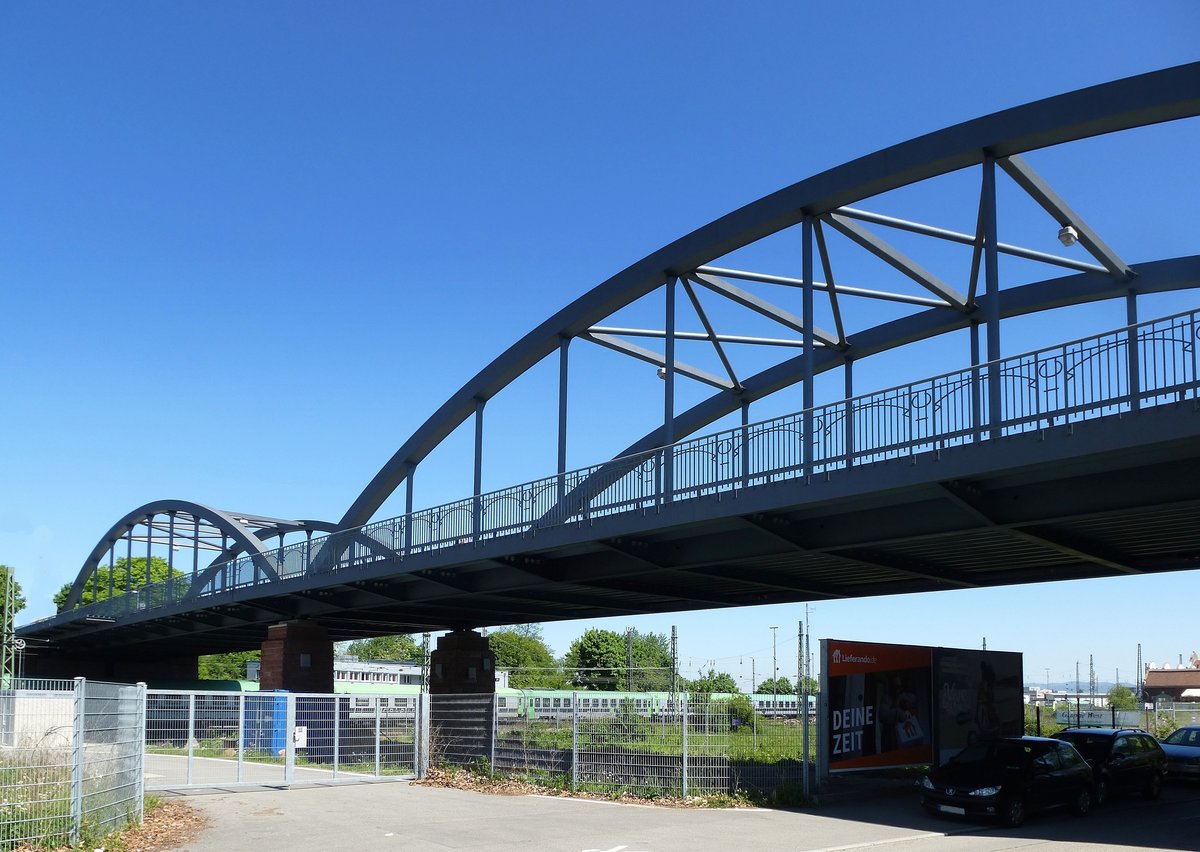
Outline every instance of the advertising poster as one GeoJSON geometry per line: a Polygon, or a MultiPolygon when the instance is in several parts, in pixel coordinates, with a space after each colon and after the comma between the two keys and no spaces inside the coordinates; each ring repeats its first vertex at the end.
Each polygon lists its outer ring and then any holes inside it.
{"type": "Polygon", "coordinates": [[[828,692],[827,753],[831,771],[929,763],[933,755],[931,692],[932,648],[924,647],[830,640],[823,640],[826,654],[824,671],[828,692]]]}
{"type": "Polygon", "coordinates": [[[933,671],[937,710],[937,723],[935,740],[938,764],[943,763],[967,746],[981,739],[997,736],[1019,736],[1024,733],[1023,680],[1023,658],[1021,653],[958,649],[938,648],[933,650],[933,671]]]}

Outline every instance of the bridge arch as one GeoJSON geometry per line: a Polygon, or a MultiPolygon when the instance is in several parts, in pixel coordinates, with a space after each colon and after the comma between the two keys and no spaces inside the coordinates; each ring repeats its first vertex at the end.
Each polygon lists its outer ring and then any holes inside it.
{"type": "MultiPolygon", "coordinates": [[[[411,511],[412,472],[446,437],[510,383],[575,338],[584,338],[662,367],[716,386],[719,392],[685,412],[666,416],[663,425],[630,446],[628,452],[673,442],[746,403],[848,361],[986,321],[989,331],[1000,318],[1086,301],[1196,285],[1194,257],[1130,267],[1019,157],[1022,153],[1103,134],[1200,115],[1200,62],[1104,84],[1019,106],[918,137],[815,175],[742,207],[647,256],[580,297],[528,333],[460,388],[399,447],[347,510],[338,525],[341,529],[363,526],[403,482],[409,486],[407,511],[411,511]],[[803,334],[808,353],[744,379],[703,374],[675,362],[669,329],[666,357],[620,342],[595,324],[660,287],[673,288],[679,281],[695,305],[692,285],[710,288],[803,334]],[[758,301],[725,280],[732,277],[816,289],[811,268],[817,253],[810,248],[805,280],[707,267],[716,259],[795,225],[803,225],[807,242],[815,236],[838,326],[833,334],[758,301]],[[975,165],[983,169],[979,221],[975,234],[960,234],[848,208],[864,199],[975,165]],[[994,196],[996,167],[1004,171],[1091,254],[1095,262],[1084,263],[999,243],[996,235],[994,196]],[[863,223],[899,228],[975,246],[969,292],[959,294],[868,231],[863,223]],[[924,287],[931,295],[912,297],[834,285],[824,245],[823,230],[835,230],[924,287]],[[991,285],[998,251],[1073,269],[1080,274],[1034,287],[975,295],[981,264],[991,285]],[[836,293],[905,302],[927,310],[847,336],[836,305],[836,293]],[[1181,274],[1191,281],[1185,285],[1168,280],[1181,274]]],[[[994,348],[989,334],[989,355],[998,358],[998,331],[994,348]]],[[[720,351],[718,336],[708,327],[708,336],[720,351]]]]}
{"type": "MultiPolygon", "coordinates": [[[[244,554],[251,559],[255,571],[271,579],[279,579],[279,560],[275,548],[268,547],[266,540],[273,536],[283,536],[290,532],[326,532],[334,530],[331,523],[316,521],[293,521],[226,511],[187,500],[170,499],[151,502],[132,510],[111,526],[88,555],[71,587],[63,606],[64,611],[79,605],[89,582],[94,584],[104,557],[109,556],[110,568],[116,557],[116,545],[123,540],[127,541],[127,559],[150,554],[155,545],[167,547],[169,554],[190,542],[194,552],[193,573],[186,583],[180,579],[180,591],[184,598],[193,597],[208,585],[216,574],[238,556],[244,554]],[[145,551],[133,554],[134,532],[140,526],[145,527],[145,551]],[[199,565],[199,554],[202,549],[217,554],[201,571],[199,565]],[[167,517],[165,526],[155,519],[167,517]]],[[[110,589],[110,596],[118,590],[110,589]]]]}

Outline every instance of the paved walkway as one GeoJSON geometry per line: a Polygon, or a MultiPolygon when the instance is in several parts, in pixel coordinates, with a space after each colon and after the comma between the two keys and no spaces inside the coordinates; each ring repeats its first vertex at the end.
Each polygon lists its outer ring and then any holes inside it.
{"type": "MultiPolygon", "coordinates": [[[[744,848],[764,852],[800,849],[799,836],[805,837],[804,849],[841,845],[847,835],[844,815],[774,810],[721,810],[683,809],[537,796],[499,796],[449,789],[415,786],[405,782],[377,782],[350,786],[189,795],[188,801],[210,819],[210,828],[186,849],[190,852],[227,852],[238,849],[287,849],[291,852],[338,849],[453,850],[485,850],[492,852],[720,852],[744,848]]],[[[928,819],[907,801],[890,805],[895,817],[854,829],[859,842],[885,842],[929,835],[928,819]]]]}

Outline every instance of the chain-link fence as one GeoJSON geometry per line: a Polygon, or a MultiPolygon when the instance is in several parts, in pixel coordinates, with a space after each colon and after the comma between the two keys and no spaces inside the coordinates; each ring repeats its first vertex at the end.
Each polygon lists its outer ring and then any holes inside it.
{"type": "Polygon", "coordinates": [[[77,844],[82,838],[99,837],[142,818],[143,784],[142,738],[144,686],[137,686],[80,680],[13,680],[0,693],[0,850],[28,844],[77,844]]]}
{"type": "Polygon", "coordinates": [[[804,748],[815,749],[816,737],[811,727],[806,741],[803,721],[797,718],[769,717],[755,711],[746,697],[620,693],[556,693],[541,695],[529,690],[519,697],[486,695],[432,696],[432,759],[437,764],[486,766],[490,771],[531,776],[555,786],[609,793],[629,792],[645,797],[748,793],[770,796],[785,788],[801,789],[804,771],[815,772],[811,750],[807,761],[804,748]]]}
{"type": "Polygon", "coordinates": [[[235,785],[284,785],[373,778],[403,778],[416,776],[423,751],[417,731],[428,700],[423,695],[340,695],[154,690],[147,691],[145,740],[148,790],[235,785]]]}

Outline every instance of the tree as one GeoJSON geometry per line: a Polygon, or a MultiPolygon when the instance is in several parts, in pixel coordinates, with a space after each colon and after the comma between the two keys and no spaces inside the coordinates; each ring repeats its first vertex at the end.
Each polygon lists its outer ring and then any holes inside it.
{"type": "Polygon", "coordinates": [[[730,674],[723,672],[717,672],[710,667],[707,674],[689,683],[689,688],[692,692],[712,694],[717,693],[739,693],[736,681],[730,674]]]}
{"type": "Polygon", "coordinates": [[[1110,707],[1119,710],[1131,710],[1137,708],[1137,700],[1132,690],[1128,687],[1121,685],[1115,685],[1108,691],[1108,698],[1110,707]]]}
{"type": "Polygon", "coordinates": [[[423,661],[423,652],[410,635],[401,634],[376,637],[354,641],[345,646],[345,652],[362,660],[415,661],[423,661]]]}
{"type": "Polygon", "coordinates": [[[241,680],[246,679],[246,663],[251,660],[261,660],[261,650],[253,650],[201,656],[198,662],[198,670],[199,678],[203,680],[241,680]]]}
{"type": "Polygon", "coordinates": [[[25,608],[26,600],[22,593],[21,587],[15,576],[15,569],[7,565],[0,564],[0,606],[2,608],[7,598],[9,584],[11,584],[13,595],[13,607],[11,611],[4,614],[3,618],[7,620],[0,624],[0,632],[9,633],[12,627],[16,614],[25,608]]]}
{"type": "Polygon", "coordinates": [[[513,688],[539,688],[562,689],[568,686],[565,676],[553,657],[552,652],[540,637],[540,629],[533,631],[510,628],[490,632],[488,637],[496,668],[509,670],[509,686],[513,688]]]}
{"type": "MultiPolygon", "coordinates": [[[[133,592],[147,586],[146,557],[134,557],[131,562],[126,556],[115,561],[111,571],[108,565],[100,567],[86,582],[78,605],[86,605],[109,598],[110,585],[114,597],[125,594],[127,586],[133,592]]],[[[169,576],[181,582],[187,576],[184,572],[171,568],[166,560],[153,555],[150,560],[149,583],[166,583],[169,576]]],[[[52,598],[59,612],[64,609],[72,584],[67,582],[52,598]]]]}
{"type": "Polygon", "coordinates": [[[643,633],[633,629],[633,691],[667,691],[671,689],[672,660],[669,638],[666,634],[643,633]]]}
{"type": "Polygon", "coordinates": [[[792,695],[796,694],[795,690],[791,681],[786,677],[780,677],[776,679],[768,679],[762,682],[755,687],[755,694],[761,694],[792,695]]]}
{"type": "Polygon", "coordinates": [[[564,658],[564,667],[574,671],[574,683],[585,688],[611,691],[624,689],[627,668],[625,640],[622,635],[610,630],[590,628],[572,644],[564,658]]]}

